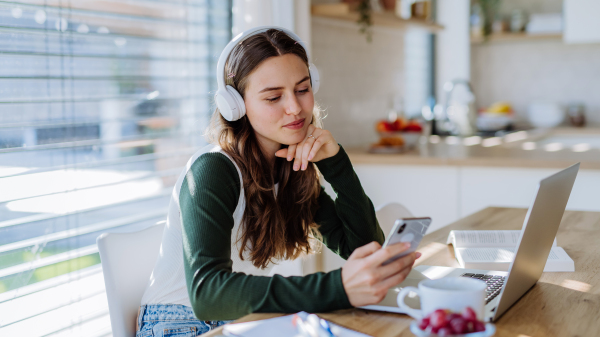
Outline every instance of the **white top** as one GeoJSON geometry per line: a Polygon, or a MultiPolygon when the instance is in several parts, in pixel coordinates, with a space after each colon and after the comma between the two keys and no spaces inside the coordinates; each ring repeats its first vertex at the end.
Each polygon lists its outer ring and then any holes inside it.
{"type": "Polygon", "coordinates": [[[238,238],[239,231],[245,207],[245,201],[242,177],[240,169],[232,159],[218,146],[208,145],[195,153],[189,160],[174,186],[169,206],[167,220],[163,235],[158,258],[141,301],[141,305],[150,304],[179,304],[191,307],[187,289],[183,262],[182,229],[179,201],[180,190],[187,173],[191,168],[194,162],[203,154],[207,153],[220,152],[232,161],[238,172],[241,190],[237,206],[233,214],[234,224],[231,241],[231,256],[233,272],[241,272],[251,275],[269,276],[273,275],[273,267],[277,263],[271,263],[264,269],[256,268],[248,257],[242,261],[239,257],[240,246],[238,238]]]}

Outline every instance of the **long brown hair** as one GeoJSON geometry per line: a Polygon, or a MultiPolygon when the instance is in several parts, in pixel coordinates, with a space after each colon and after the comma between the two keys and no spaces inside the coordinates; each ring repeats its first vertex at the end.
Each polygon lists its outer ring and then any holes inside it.
{"type": "MultiPolygon", "coordinates": [[[[276,158],[274,168],[270,166],[263,154],[247,115],[236,121],[230,122],[224,119],[217,108],[213,115],[207,133],[208,141],[221,147],[235,162],[241,171],[246,202],[242,223],[241,248],[238,256],[243,260],[243,253],[248,249],[250,259],[255,267],[264,268],[273,260],[294,259],[305,253],[310,253],[319,235],[318,228],[313,219],[318,206],[317,201],[320,192],[319,173],[315,165],[310,163],[305,171],[292,171],[293,161],[288,162],[283,158],[276,158]],[[276,181],[280,185],[275,189],[276,181]]],[[[271,57],[294,54],[301,58],[308,68],[308,59],[304,48],[282,31],[272,29],[265,32],[253,35],[236,46],[229,55],[225,68],[226,85],[231,85],[244,97],[248,77],[262,62],[271,57]]],[[[312,123],[320,127],[321,120],[318,107],[314,107],[312,123]]]]}

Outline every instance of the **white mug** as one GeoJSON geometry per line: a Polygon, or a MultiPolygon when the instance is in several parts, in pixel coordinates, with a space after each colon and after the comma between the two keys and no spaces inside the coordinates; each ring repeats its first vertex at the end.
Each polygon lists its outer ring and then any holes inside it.
{"type": "Polygon", "coordinates": [[[486,283],[480,280],[462,277],[449,277],[437,279],[421,281],[418,285],[418,289],[410,286],[402,288],[397,297],[398,306],[415,319],[420,319],[438,309],[448,309],[454,312],[460,313],[467,307],[471,307],[476,313],[478,320],[483,321],[484,319],[485,295],[486,283]],[[404,303],[404,298],[411,292],[416,293],[420,298],[421,310],[411,308],[404,303]]]}

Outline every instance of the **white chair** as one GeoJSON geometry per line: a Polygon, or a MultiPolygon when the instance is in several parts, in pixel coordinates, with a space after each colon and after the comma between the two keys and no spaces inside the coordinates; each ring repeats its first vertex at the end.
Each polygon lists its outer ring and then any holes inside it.
{"type": "Polygon", "coordinates": [[[161,223],[150,227],[141,231],[128,233],[103,233],[96,239],[101,260],[109,309],[109,314],[114,337],[134,337],[138,310],[144,291],[158,256],[165,223],[161,223]]]}
{"type": "MultiPolygon", "coordinates": [[[[158,224],[141,231],[129,233],[103,233],[96,239],[101,259],[109,308],[109,314],[114,337],[130,337],[135,336],[135,325],[142,296],[158,256],[164,228],[164,224],[158,224]]],[[[302,276],[302,270],[301,259],[291,261],[283,261],[273,268],[273,272],[285,276],[302,276]]]]}
{"type": "Polygon", "coordinates": [[[398,203],[393,202],[382,205],[376,208],[376,216],[379,224],[387,239],[387,236],[391,230],[396,220],[400,218],[408,218],[413,217],[412,213],[405,207],[398,203]]]}

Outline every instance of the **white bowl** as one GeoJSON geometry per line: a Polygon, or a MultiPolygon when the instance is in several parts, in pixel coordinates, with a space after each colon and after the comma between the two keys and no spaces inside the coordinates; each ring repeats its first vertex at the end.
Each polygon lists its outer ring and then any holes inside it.
{"type": "MultiPolygon", "coordinates": [[[[449,335],[455,337],[489,337],[494,335],[496,331],[495,325],[490,323],[485,324],[486,330],[478,332],[468,333],[469,334],[449,335]]],[[[417,321],[412,321],[411,326],[410,324],[410,329],[412,333],[419,337],[436,337],[440,335],[432,333],[420,329],[417,321]]]]}
{"type": "Polygon", "coordinates": [[[395,131],[392,131],[388,132],[379,132],[380,137],[401,136],[404,140],[405,147],[409,149],[414,148],[418,143],[420,136],[421,138],[422,132],[411,132],[395,131]]]}
{"type": "Polygon", "coordinates": [[[562,123],[565,117],[565,113],[563,108],[559,104],[555,103],[543,102],[534,102],[529,105],[528,110],[528,118],[531,125],[537,128],[549,128],[557,126],[562,123]]]}
{"type": "Polygon", "coordinates": [[[477,119],[477,126],[478,130],[483,131],[496,131],[505,129],[509,125],[513,122],[513,117],[507,114],[487,113],[480,113],[477,119]]]}

